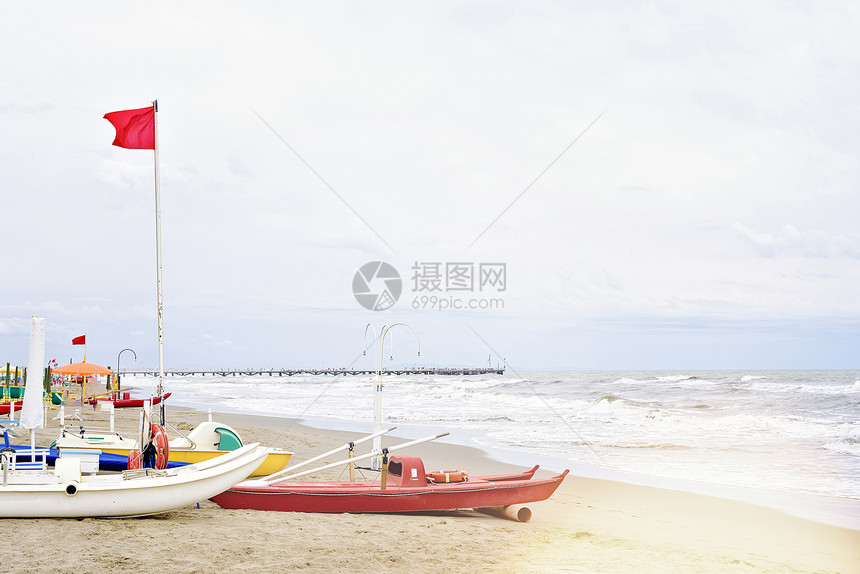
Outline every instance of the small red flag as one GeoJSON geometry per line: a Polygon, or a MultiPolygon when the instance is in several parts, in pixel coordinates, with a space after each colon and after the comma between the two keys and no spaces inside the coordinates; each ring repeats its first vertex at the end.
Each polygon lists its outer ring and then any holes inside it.
{"type": "Polygon", "coordinates": [[[81,335],[83,336],[79,336],[72,339],[72,345],[85,345],[86,343],[86,335],[81,335]]]}
{"type": "Polygon", "coordinates": [[[155,149],[155,105],[144,108],[111,112],[103,116],[116,128],[116,135],[113,145],[129,149],[155,149]]]}

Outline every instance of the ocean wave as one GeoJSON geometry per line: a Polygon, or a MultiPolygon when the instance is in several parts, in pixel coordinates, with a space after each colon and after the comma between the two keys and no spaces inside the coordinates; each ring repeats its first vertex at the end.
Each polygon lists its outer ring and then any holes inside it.
{"type": "Polygon", "coordinates": [[[640,410],[645,405],[636,401],[627,399],[613,394],[607,394],[593,400],[589,409],[591,411],[622,413],[626,411],[632,412],[640,410]]]}
{"type": "Polygon", "coordinates": [[[643,401],[611,394],[607,394],[593,400],[591,404],[592,410],[610,410],[646,412],[666,407],[663,403],[656,401],[643,401]]]}
{"type": "Polygon", "coordinates": [[[851,455],[860,456],[860,440],[850,439],[843,439],[843,440],[827,443],[823,445],[824,449],[838,453],[851,455]]]}
{"type": "Polygon", "coordinates": [[[860,381],[856,381],[851,384],[820,384],[798,383],[758,383],[750,388],[757,392],[786,393],[803,393],[825,395],[843,395],[860,394],[860,381]]]}
{"type": "Polygon", "coordinates": [[[614,384],[619,385],[631,385],[640,384],[646,381],[642,381],[625,377],[614,381],[614,384]]]}
{"type": "Polygon", "coordinates": [[[599,443],[600,447],[619,449],[669,450],[691,450],[695,448],[694,446],[686,444],[677,444],[665,442],[658,442],[654,443],[648,442],[609,442],[599,443]]]}
{"type": "Polygon", "coordinates": [[[665,376],[660,376],[656,377],[656,380],[662,382],[672,382],[692,380],[698,380],[698,376],[694,375],[669,375],[665,376]]]}

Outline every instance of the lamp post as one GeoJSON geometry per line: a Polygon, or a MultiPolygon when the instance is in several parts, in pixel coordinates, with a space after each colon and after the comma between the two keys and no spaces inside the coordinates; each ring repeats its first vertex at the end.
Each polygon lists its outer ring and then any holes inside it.
{"type": "MultiPolygon", "coordinates": [[[[382,416],[381,412],[382,398],[382,367],[384,360],[384,346],[386,337],[394,328],[399,326],[408,327],[415,334],[418,345],[418,356],[420,356],[420,339],[417,333],[410,325],[403,323],[396,323],[389,326],[384,324],[378,337],[376,337],[376,332],[372,325],[368,323],[365,329],[365,350],[367,347],[367,337],[368,329],[372,329],[374,334],[374,343],[378,351],[377,358],[377,383],[374,396],[374,432],[378,432],[382,430],[382,416]]],[[[374,437],[373,450],[381,453],[381,436],[374,437]]],[[[373,458],[372,467],[376,470],[381,469],[381,454],[373,458]]],[[[393,361],[393,334],[390,339],[392,348],[391,353],[391,358],[393,361]]]]}
{"type": "Polygon", "coordinates": [[[136,361],[137,359],[136,353],[133,349],[127,348],[122,350],[118,353],[117,362],[117,379],[116,377],[117,386],[116,391],[119,391],[121,386],[120,379],[120,357],[123,352],[128,351],[132,352],[136,361]]]}

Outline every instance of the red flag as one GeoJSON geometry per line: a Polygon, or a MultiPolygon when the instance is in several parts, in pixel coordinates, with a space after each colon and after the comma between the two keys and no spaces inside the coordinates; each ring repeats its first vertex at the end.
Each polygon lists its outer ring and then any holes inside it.
{"type": "Polygon", "coordinates": [[[86,335],[76,337],[72,339],[72,345],[85,345],[86,343],[86,335]]]}
{"type": "Polygon", "coordinates": [[[116,135],[113,145],[129,149],[155,149],[155,106],[144,108],[112,112],[103,115],[116,129],[116,135]]]}

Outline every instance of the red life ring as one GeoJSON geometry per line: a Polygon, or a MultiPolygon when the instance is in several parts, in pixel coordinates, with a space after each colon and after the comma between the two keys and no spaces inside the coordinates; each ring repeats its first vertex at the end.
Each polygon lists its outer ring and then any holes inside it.
{"type": "Polygon", "coordinates": [[[140,469],[142,465],[141,451],[132,449],[134,450],[129,451],[127,467],[129,470],[140,469]]]}
{"type": "Polygon", "coordinates": [[[155,447],[156,451],[156,458],[155,469],[165,469],[167,465],[169,453],[169,441],[165,430],[161,425],[151,424],[151,431],[152,443],[155,447]]]}
{"type": "MultiPolygon", "coordinates": [[[[150,435],[146,441],[145,451],[151,443],[155,450],[155,469],[164,469],[167,467],[169,452],[169,442],[165,429],[159,425],[152,424],[150,428],[150,435]]],[[[128,470],[139,469],[143,467],[143,457],[140,450],[133,449],[129,452],[127,466],[128,470]]]]}
{"type": "Polygon", "coordinates": [[[433,482],[438,483],[453,483],[464,482],[468,480],[468,475],[465,471],[449,470],[442,470],[438,471],[434,471],[425,473],[426,477],[433,482]]]}

